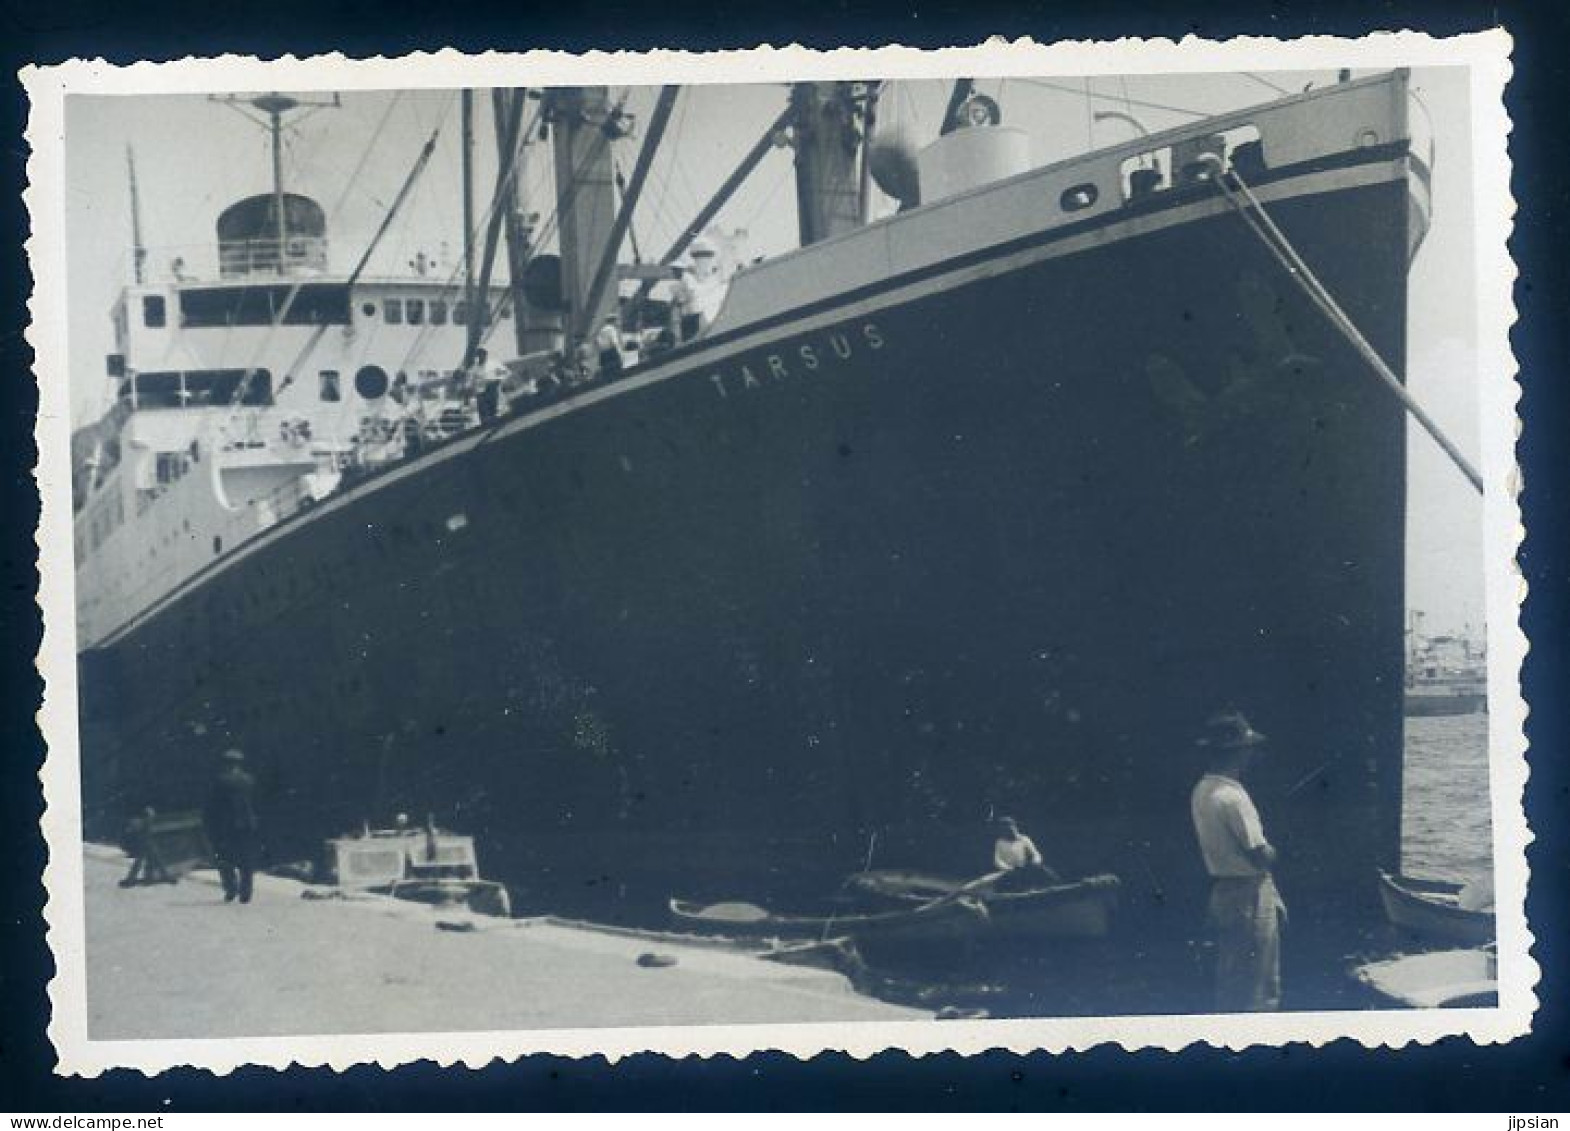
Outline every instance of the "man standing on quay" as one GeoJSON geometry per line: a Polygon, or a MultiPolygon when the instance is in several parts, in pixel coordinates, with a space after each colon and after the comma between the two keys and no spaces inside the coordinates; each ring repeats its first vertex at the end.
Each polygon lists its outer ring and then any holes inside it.
{"type": "Polygon", "coordinates": [[[1286,913],[1271,874],[1277,854],[1264,835],[1260,817],[1242,782],[1250,766],[1262,754],[1266,740],[1239,711],[1225,711],[1210,717],[1197,744],[1208,753],[1209,770],[1196,785],[1191,796],[1191,813],[1204,862],[1212,881],[1208,920],[1216,936],[1215,1005],[1217,1012],[1273,1011],[1280,1007],[1280,931],[1286,913]]]}
{"type": "Polygon", "coordinates": [[[211,785],[204,811],[204,821],[223,887],[225,902],[250,903],[253,891],[253,879],[258,847],[258,824],[253,804],[254,779],[244,768],[244,753],[237,749],[230,749],[222,755],[223,766],[211,785]]]}

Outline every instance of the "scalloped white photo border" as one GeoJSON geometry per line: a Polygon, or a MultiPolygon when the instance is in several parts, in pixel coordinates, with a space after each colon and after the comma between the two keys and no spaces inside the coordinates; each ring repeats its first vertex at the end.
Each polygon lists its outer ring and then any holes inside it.
{"type": "Polygon", "coordinates": [[[37,483],[43,505],[37,535],[44,630],[37,663],[46,685],[38,720],[48,751],[43,769],[47,937],[56,961],[49,1032],[63,1074],[94,1076],[117,1067],[148,1072],[189,1065],[225,1074],[240,1066],[393,1066],[420,1060],[477,1067],[534,1053],[617,1058],[641,1052],[703,1057],[777,1050],[805,1058],[829,1050],[864,1058],[892,1048],[909,1053],[1084,1050],[1099,1045],[1176,1050],[1198,1043],[1227,1048],[1350,1039],[1369,1047],[1399,1047],[1462,1034],[1480,1043],[1504,1042],[1530,1031],[1538,974],[1526,916],[1526,707],[1518,681],[1527,646],[1518,617],[1527,586],[1514,560],[1523,534],[1518,502],[1516,365],[1509,340],[1516,272],[1507,248],[1514,213],[1503,94],[1510,72],[1508,33],[1495,29],[1444,40],[1408,30],[1359,38],[1133,40],[1039,44],[1023,40],[936,51],[891,47],[814,52],[797,46],[699,54],[676,51],[461,55],[451,49],[393,59],[223,57],[116,66],[92,59],[21,72],[30,103],[27,205],[32,227],[27,247],[34,282],[27,339],[34,350],[39,394],[37,483]],[[1349,68],[1466,67],[1470,75],[1478,292],[1478,340],[1489,678],[1489,760],[1497,903],[1499,998],[1497,1008],[982,1020],[325,1035],[256,1039],[92,1040],[87,1029],[82,832],[79,793],[65,230],[65,95],[70,94],[161,94],[216,91],[418,89],[515,85],[521,67],[532,85],[762,82],[818,78],[1080,75],[1349,68]]]}

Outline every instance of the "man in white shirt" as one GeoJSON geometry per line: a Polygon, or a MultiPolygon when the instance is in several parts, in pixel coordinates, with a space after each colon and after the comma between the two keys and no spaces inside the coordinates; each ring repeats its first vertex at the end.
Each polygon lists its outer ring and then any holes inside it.
{"type": "Polygon", "coordinates": [[[1041,867],[1043,862],[1039,851],[1032,840],[1020,831],[1012,817],[1001,817],[996,820],[997,834],[994,847],[994,867],[998,872],[1011,871],[1028,867],[1041,867]]]}
{"type": "Polygon", "coordinates": [[[597,350],[600,374],[603,379],[612,379],[621,373],[623,366],[621,352],[621,335],[617,318],[613,315],[606,317],[594,336],[594,343],[597,350]]]}
{"type": "Polygon", "coordinates": [[[1021,831],[1013,817],[995,818],[996,838],[994,844],[994,873],[997,885],[1004,889],[1058,882],[1059,876],[1044,861],[1034,841],[1021,831]]]}
{"type": "Polygon", "coordinates": [[[1280,1006],[1280,930],[1286,913],[1271,874],[1277,853],[1265,837],[1260,817],[1241,780],[1264,749],[1266,740],[1239,711],[1225,711],[1210,717],[1197,744],[1208,753],[1210,770],[1197,783],[1191,795],[1191,813],[1203,860],[1212,881],[1208,920],[1216,935],[1215,1004],[1218,1012],[1273,1011],[1280,1006]]]}

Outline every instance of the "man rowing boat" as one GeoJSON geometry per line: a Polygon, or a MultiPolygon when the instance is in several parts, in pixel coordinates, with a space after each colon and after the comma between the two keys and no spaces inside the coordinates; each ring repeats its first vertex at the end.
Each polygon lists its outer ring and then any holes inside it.
{"type": "Polygon", "coordinates": [[[1059,876],[1046,865],[1033,840],[1022,832],[1013,818],[1005,816],[994,819],[997,835],[994,845],[994,884],[1007,879],[1009,886],[1017,887],[1031,880],[1059,883],[1059,876]]]}

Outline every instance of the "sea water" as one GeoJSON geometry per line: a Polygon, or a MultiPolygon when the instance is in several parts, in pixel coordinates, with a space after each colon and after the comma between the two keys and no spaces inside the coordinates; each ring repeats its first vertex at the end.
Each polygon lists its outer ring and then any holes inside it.
{"type": "Polygon", "coordinates": [[[1480,712],[1466,715],[1406,718],[1402,871],[1420,876],[1464,881],[1489,869],[1492,853],[1487,730],[1488,716],[1480,712]]]}

